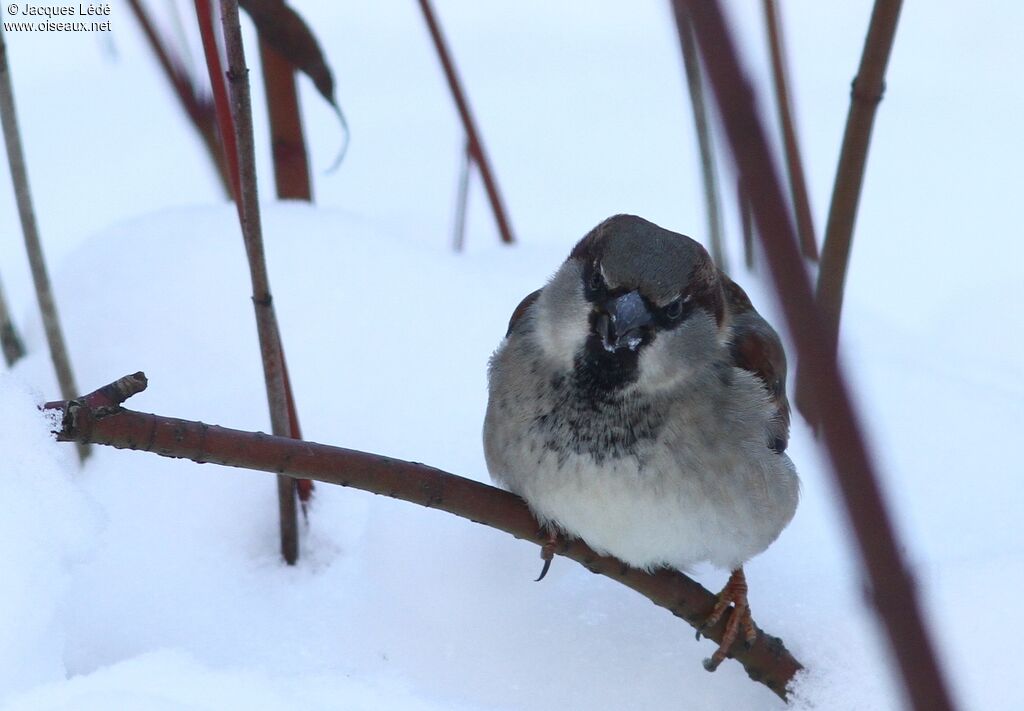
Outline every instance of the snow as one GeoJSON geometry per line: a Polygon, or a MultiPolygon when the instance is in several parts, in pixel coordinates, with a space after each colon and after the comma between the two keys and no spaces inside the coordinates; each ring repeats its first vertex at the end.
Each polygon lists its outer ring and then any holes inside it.
{"type": "MultiPolygon", "coordinates": [[[[699,665],[713,645],[633,592],[561,558],[539,585],[537,548],[440,512],[321,484],[316,490],[299,567],[279,563],[274,480],[263,474],[99,448],[80,472],[72,446],[53,442],[36,404],[58,397],[21,247],[9,182],[0,185],[0,275],[30,355],[0,379],[0,709],[205,708],[503,709],[610,708],[771,709],[785,706],[730,661],[712,676],[699,665]]],[[[521,244],[501,247],[477,178],[472,183],[465,255],[448,251],[461,133],[415,4],[296,2],[317,32],[334,67],[354,142],[341,169],[325,176],[340,139],[336,120],[305,80],[301,83],[318,206],[273,203],[264,114],[258,110],[257,141],[269,270],[304,434],[309,439],[416,460],[486,481],[480,435],[486,395],[485,364],[521,297],[544,283],[583,232],[612,213],[629,211],[702,239],[705,224],[689,106],[667,3],[437,3],[521,244]]],[[[1024,708],[1019,665],[1006,636],[1024,622],[1016,600],[1024,586],[1018,432],[1024,409],[1021,351],[1024,248],[1012,208],[1019,198],[1023,91],[1011,73],[1024,59],[1014,31],[1024,19],[1019,3],[994,3],[965,14],[952,4],[906,5],[876,126],[858,222],[843,322],[844,356],[944,665],[965,709],[1024,708]]],[[[78,384],[84,392],[142,368],[151,386],[128,403],[132,408],[246,429],[269,429],[243,248],[234,209],[223,203],[200,146],[166,90],[125,5],[114,6],[112,36],[6,33],[33,192],[78,384]]],[[[795,683],[793,709],[891,709],[903,701],[886,640],[876,624],[825,462],[798,417],[790,450],[803,479],[801,507],[777,543],[746,567],[755,618],[809,668],[795,683]]],[[[821,230],[870,2],[816,3],[804,0],[783,7],[798,119],[816,221],[821,230]]],[[[763,276],[742,270],[733,196],[724,195],[734,272],[761,310],[780,323],[763,276]]],[[[731,4],[756,80],[768,79],[757,4],[731,4]]],[[[724,584],[724,572],[701,569],[696,577],[711,590],[724,584]]]]}

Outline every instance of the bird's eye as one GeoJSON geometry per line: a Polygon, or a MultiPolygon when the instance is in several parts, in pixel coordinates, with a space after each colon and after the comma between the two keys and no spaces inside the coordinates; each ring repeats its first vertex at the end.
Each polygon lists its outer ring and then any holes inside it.
{"type": "Polygon", "coordinates": [[[677,298],[664,307],[664,314],[668,319],[673,321],[677,320],[682,316],[683,310],[683,301],[681,298],[677,298]]]}
{"type": "Polygon", "coordinates": [[[594,265],[591,274],[589,282],[591,289],[596,290],[600,289],[603,285],[603,278],[601,274],[600,269],[597,265],[594,265]]]}

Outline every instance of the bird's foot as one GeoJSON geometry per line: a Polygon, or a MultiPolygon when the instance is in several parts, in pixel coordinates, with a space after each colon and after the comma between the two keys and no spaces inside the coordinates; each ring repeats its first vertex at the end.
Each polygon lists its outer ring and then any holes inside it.
{"type": "Polygon", "coordinates": [[[557,532],[549,529],[547,541],[542,545],[541,552],[541,559],[544,561],[541,573],[535,581],[536,582],[542,581],[550,568],[554,555],[555,549],[558,543],[559,538],[557,532]]]}
{"type": "Polygon", "coordinates": [[[749,647],[753,645],[757,638],[757,631],[751,616],[747,595],[747,586],[743,570],[739,568],[733,572],[725,586],[719,594],[717,601],[711,613],[697,632],[698,640],[704,631],[716,625],[729,607],[733,605],[733,610],[727,621],[725,630],[718,648],[710,658],[704,660],[704,667],[709,671],[715,671],[720,664],[724,660],[740,632],[743,632],[745,644],[749,647]]]}

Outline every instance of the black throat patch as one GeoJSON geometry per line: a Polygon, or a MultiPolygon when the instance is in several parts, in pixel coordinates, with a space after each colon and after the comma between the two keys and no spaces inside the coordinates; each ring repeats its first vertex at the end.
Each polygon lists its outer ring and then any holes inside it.
{"type": "Polygon", "coordinates": [[[636,353],[609,354],[598,344],[598,348],[616,363],[588,362],[586,353],[580,356],[573,373],[552,378],[548,385],[551,407],[534,418],[531,429],[541,436],[544,448],[557,454],[560,465],[572,454],[590,455],[598,465],[607,460],[636,456],[641,443],[657,438],[664,419],[661,409],[645,398],[623,394],[622,385],[636,379],[636,353]],[[609,382],[620,383],[613,387],[608,387],[609,382]]]}

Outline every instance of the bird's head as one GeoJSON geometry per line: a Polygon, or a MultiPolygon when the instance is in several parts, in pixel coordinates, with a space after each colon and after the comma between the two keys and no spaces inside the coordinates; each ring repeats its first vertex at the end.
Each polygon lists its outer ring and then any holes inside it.
{"type": "Polygon", "coordinates": [[[652,391],[672,386],[719,356],[725,337],[725,303],[718,271],[704,248],[693,240],[635,216],[617,215],[601,223],[580,241],[537,299],[537,328],[540,344],[548,356],[575,371],[576,375],[604,389],[616,389],[632,385],[652,391]]]}

